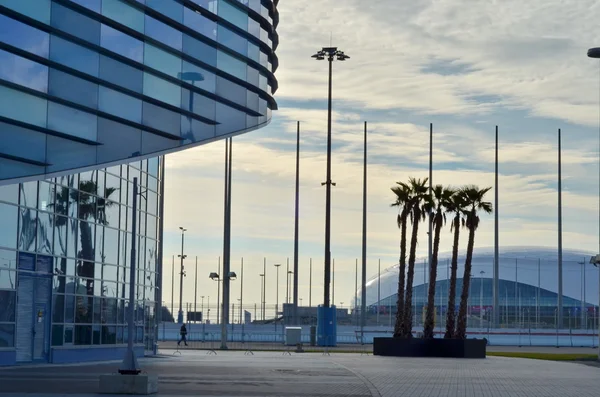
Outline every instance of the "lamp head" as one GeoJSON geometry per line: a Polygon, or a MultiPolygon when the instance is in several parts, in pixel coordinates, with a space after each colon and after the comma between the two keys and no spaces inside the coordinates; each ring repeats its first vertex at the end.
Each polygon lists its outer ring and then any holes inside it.
{"type": "Polygon", "coordinates": [[[231,280],[235,280],[237,277],[236,273],[232,271],[228,273],[228,278],[231,280]]]}
{"type": "Polygon", "coordinates": [[[593,58],[600,58],[600,47],[596,47],[598,48],[592,48],[588,50],[587,55],[588,57],[593,58]]]}
{"type": "Polygon", "coordinates": [[[178,255],[179,258],[183,258],[183,259],[187,258],[187,255],[183,254],[185,255],[178,255]]]}
{"type": "Polygon", "coordinates": [[[219,274],[215,272],[211,272],[209,276],[209,278],[213,280],[217,280],[218,281],[220,277],[219,278],[219,274]]]}

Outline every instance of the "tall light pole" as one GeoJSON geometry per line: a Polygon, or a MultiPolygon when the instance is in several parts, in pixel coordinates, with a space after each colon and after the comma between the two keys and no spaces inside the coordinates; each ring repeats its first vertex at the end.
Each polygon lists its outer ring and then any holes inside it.
{"type": "Polygon", "coordinates": [[[289,278],[290,274],[289,265],[289,258],[287,258],[286,273],[286,304],[289,304],[289,278]]]}
{"type": "Polygon", "coordinates": [[[363,342],[364,332],[364,327],[366,324],[366,291],[367,273],[366,269],[367,263],[367,132],[368,128],[366,120],[364,126],[363,171],[363,203],[362,236],[362,252],[361,283],[361,342],[363,342]]]}
{"type": "Polygon", "coordinates": [[[195,321],[193,322],[197,322],[197,289],[198,269],[198,259],[196,255],[195,271],[194,276],[194,315],[195,321]]]}
{"type": "Polygon", "coordinates": [[[183,289],[183,279],[185,275],[184,266],[184,259],[188,256],[184,254],[184,234],[187,229],[180,227],[179,228],[181,231],[181,254],[177,256],[181,259],[180,272],[179,306],[178,319],[178,324],[183,324],[183,309],[182,305],[183,289]]]}
{"type": "Polygon", "coordinates": [[[558,131],[558,303],[558,324],[562,329],[563,323],[563,258],[562,235],[562,167],[561,128],[558,131]]]}
{"type": "Polygon", "coordinates": [[[312,258],[310,258],[309,267],[309,307],[312,307],[312,258]]]}
{"type": "Polygon", "coordinates": [[[494,256],[493,279],[493,314],[494,322],[493,320],[494,327],[500,327],[499,286],[499,211],[499,179],[498,174],[499,170],[498,159],[499,161],[498,132],[498,126],[496,126],[495,131],[495,185],[494,192],[495,196],[494,211],[494,256]]]}
{"type": "Polygon", "coordinates": [[[259,275],[261,278],[261,298],[260,296],[261,302],[261,308],[260,312],[261,314],[261,318],[264,322],[265,318],[264,313],[264,295],[265,285],[264,278],[265,274],[264,273],[259,275]]]}
{"type": "Polygon", "coordinates": [[[223,305],[221,319],[221,345],[220,349],[227,350],[227,326],[229,322],[230,298],[230,281],[235,273],[231,271],[230,251],[231,249],[231,214],[232,192],[232,138],[226,139],[225,162],[225,174],[224,221],[223,263],[223,295],[222,299],[223,305]]]}
{"type": "Polygon", "coordinates": [[[480,271],[480,328],[482,328],[483,320],[483,276],[485,273],[485,271],[480,271]]]}
{"type": "Polygon", "coordinates": [[[264,286],[262,300],[262,304],[263,320],[267,319],[266,318],[266,258],[265,256],[263,263],[263,268],[264,286]]]}
{"type": "Polygon", "coordinates": [[[331,179],[331,137],[332,115],[332,66],[334,60],[343,61],[351,58],[335,47],[325,47],[311,57],[317,60],[327,60],[329,65],[328,96],[328,117],[327,140],[327,164],[326,181],[321,184],[326,186],[326,208],[325,231],[325,260],[324,283],[324,299],[323,306],[327,309],[330,305],[330,279],[331,257],[330,241],[331,223],[331,185],[335,186],[331,179]]]}
{"type": "Polygon", "coordinates": [[[293,284],[293,316],[292,324],[298,324],[297,310],[298,304],[298,283],[299,265],[298,261],[299,249],[299,195],[300,181],[299,177],[300,161],[299,153],[300,149],[300,123],[298,120],[297,125],[296,161],[296,169],[295,192],[295,216],[294,239],[294,250],[293,267],[294,271],[293,284]]]}
{"type": "Polygon", "coordinates": [[[280,268],[281,264],[274,264],[274,265],[276,268],[276,307],[275,324],[277,324],[277,319],[279,315],[279,311],[278,302],[279,294],[278,290],[279,284],[279,266],[280,268]]]}

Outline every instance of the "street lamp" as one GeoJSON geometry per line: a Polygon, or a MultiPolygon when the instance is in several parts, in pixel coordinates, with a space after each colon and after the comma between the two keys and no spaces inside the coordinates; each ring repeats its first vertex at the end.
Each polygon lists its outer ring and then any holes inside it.
{"type": "Polygon", "coordinates": [[[261,278],[261,298],[260,296],[261,302],[261,318],[263,321],[265,320],[264,305],[265,283],[264,285],[265,278],[265,274],[261,274],[259,275],[261,278]]]}
{"type": "Polygon", "coordinates": [[[286,291],[287,289],[286,296],[286,303],[290,304],[289,303],[289,298],[290,284],[291,276],[294,274],[293,271],[289,270],[287,272],[286,291]]]}
{"type": "MultiPolygon", "coordinates": [[[[181,72],[177,74],[179,79],[185,81],[190,81],[194,87],[196,81],[205,81],[204,77],[201,73],[195,72],[181,72]]],[[[192,117],[189,115],[188,119],[190,127],[189,128],[189,132],[183,137],[188,138],[191,142],[195,142],[196,140],[194,137],[192,123],[192,117]]],[[[193,113],[193,109],[194,95],[193,91],[189,90],[189,112],[193,113]]]]}
{"type": "Polygon", "coordinates": [[[178,316],[178,324],[182,324],[183,322],[182,298],[183,292],[183,277],[185,276],[184,267],[184,259],[188,256],[184,254],[184,234],[187,229],[182,227],[178,227],[181,231],[181,237],[182,235],[181,244],[181,254],[177,256],[182,259],[181,260],[180,283],[179,309],[178,316]]]}
{"type": "Polygon", "coordinates": [[[331,256],[330,243],[331,221],[331,185],[335,186],[331,179],[331,141],[332,107],[332,65],[334,60],[343,61],[351,58],[335,47],[325,47],[311,57],[319,61],[327,60],[329,64],[328,95],[328,116],[327,139],[327,166],[326,181],[321,184],[326,186],[326,208],[325,231],[325,247],[324,292],[324,301],[323,306],[327,309],[330,305],[330,298],[331,256]]]}
{"type": "Polygon", "coordinates": [[[485,271],[480,271],[480,328],[482,328],[483,324],[483,276],[485,273],[485,271]]]}
{"type": "MultiPolygon", "coordinates": [[[[221,350],[227,350],[226,342],[226,338],[227,326],[225,319],[225,312],[224,314],[225,307],[221,312],[222,319],[221,320],[221,350]]],[[[210,272],[209,278],[220,283],[220,282],[226,280],[224,279],[231,280],[235,280],[237,277],[236,273],[231,270],[228,274],[221,278],[219,274],[215,272],[210,272]]]]}
{"type": "Polygon", "coordinates": [[[275,323],[275,328],[277,328],[277,319],[279,315],[278,300],[279,295],[278,291],[279,281],[279,266],[280,268],[281,264],[274,264],[274,265],[276,268],[276,304],[275,323]]]}

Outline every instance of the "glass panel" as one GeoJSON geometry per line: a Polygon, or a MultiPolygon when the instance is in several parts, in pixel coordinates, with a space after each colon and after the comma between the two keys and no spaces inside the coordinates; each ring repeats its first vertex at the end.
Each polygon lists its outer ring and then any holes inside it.
{"type": "MultiPolygon", "coordinates": [[[[154,177],[150,175],[149,174],[147,185],[148,189],[150,189],[154,191],[157,191],[158,187],[158,180],[154,177]]],[[[155,208],[153,210],[151,205],[149,202],[148,207],[148,211],[156,211],[155,208]]]]}
{"type": "Polygon", "coordinates": [[[260,49],[257,45],[253,44],[250,42],[248,42],[248,57],[256,62],[260,62],[260,49]]]}
{"type": "MultiPolygon", "coordinates": [[[[63,344],[64,326],[62,325],[52,325],[52,332],[51,345],[54,346],[62,346],[63,344]]],[[[63,300],[64,302],[64,297],[63,300]]]]}
{"type": "MultiPolygon", "coordinates": [[[[47,58],[49,50],[49,34],[40,30],[34,28],[29,25],[22,23],[1,14],[0,15],[0,41],[31,53],[47,58]]],[[[20,0],[12,0],[16,1],[20,0]]]]}
{"type": "Polygon", "coordinates": [[[247,77],[246,81],[256,87],[260,86],[259,85],[259,77],[260,75],[258,70],[248,65],[247,70],[247,77]]]}
{"type": "MultiPolygon", "coordinates": [[[[46,138],[44,134],[25,128],[19,127],[5,123],[0,122],[0,151],[4,153],[44,162],[46,159],[46,138]]],[[[0,200],[7,200],[11,197],[3,198],[0,192],[0,200]]],[[[4,170],[10,175],[10,170],[4,170]]],[[[9,176],[15,178],[17,174],[9,176]]],[[[19,185],[11,185],[17,187],[19,185]]]]}
{"type": "Polygon", "coordinates": [[[37,0],[34,2],[30,1],[16,0],[0,0],[0,5],[4,6],[26,16],[44,23],[49,25],[50,21],[50,0],[37,0]]]}
{"type": "Polygon", "coordinates": [[[21,183],[20,188],[21,193],[20,198],[20,206],[27,206],[33,208],[37,208],[38,187],[38,183],[34,181],[30,182],[21,183]]]}
{"type": "Polygon", "coordinates": [[[108,113],[137,123],[141,123],[142,115],[142,101],[138,99],[100,85],[99,92],[99,110],[103,111],[108,113]]]}
{"type": "Polygon", "coordinates": [[[190,83],[197,87],[201,88],[207,91],[214,93],[216,88],[216,78],[214,73],[208,71],[188,62],[184,61],[182,71],[187,74],[181,75],[181,79],[190,83]]]}
{"type": "Polygon", "coordinates": [[[184,139],[184,143],[190,143],[197,142],[215,137],[215,126],[209,125],[194,119],[191,120],[191,129],[190,126],[190,117],[181,116],[181,135],[184,139]]]}
{"type": "MultiPolygon", "coordinates": [[[[76,325],[74,328],[74,340],[73,345],[92,345],[92,334],[91,336],[92,329],[92,325],[76,325]]],[[[82,319],[87,319],[87,317],[79,317],[82,319]]],[[[85,310],[86,316],[87,316],[87,307],[85,310]]],[[[83,309],[79,311],[83,313],[83,309]]],[[[83,298],[78,298],[81,299],[83,298]]]]}
{"type": "Polygon", "coordinates": [[[217,126],[217,135],[220,135],[237,131],[244,130],[246,127],[246,114],[242,112],[232,108],[220,103],[216,103],[216,116],[217,122],[222,123],[217,126]]]}
{"type": "Polygon", "coordinates": [[[48,128],[75,136],[93,141],[96,141],[97,137],[97,116],[92,114],[52,102],[49,102],[48,107],[48,128]]]}
{"type": "Polygon", "coordinates": [[[115,21],[141,33],[144,33],[144,13],[128,5],[120,0],[102,0],[102,14],[107,17],[115,21]]]}
{"type": "Polygon", "coordinates": [[[145,34],[150,37],[167,45],[173,48],[180,50],[182,49],[182,32],[175,29],[147,15],[145,17],[145,34]]]}
{"type": "Polygon", "coordinates": [[[77,229],[78,223],[76,219],[69,219],[70,224],[67,228],[67,252],[69,257],[77,257],[77,247],[78,243],[77,238],[77,229]]]}
{"type": "Polygon", "coordinates": [[[179,135],[180,131],[180,114],[145,102],[143,105],[143,124],[174,135],[179,135]]]}
{"type": "Polygon", "coordinates": [[[182,62],[181,58],[177,57],[150,44],[146,43],[145,45],[144,60],[144,64],[161,72],[176,78],[179,78],[182,68],[182,62]]]}
{"type": "Polygon", "coordinates": [[[124,64],[109,57],[101,56],[100,59],[100,78],[136,92],[141,93],[143,85],[143,72],[140,70],[124,64]]]}
{"type": "Polygon", "coordinates": [[[20,212],[20,223],[19,227],[20,231],[19,236],[19,249],[23,251],[34,251],[35,247],[36,233],[37,215],[37,211],[29,209],[21,208],[19,212],[20,212]]]}
{"type": "MultiPolygon", "coordinates": [[[[194,113],[207,118],[214,120],[215,118],[215,101],[200,94],[193,93],[193,98],[190,98],[190,92],[188,89],[182,88],[182,99],[181,101],[183,109],[188,110],[192,109],[194,113]]],[[[189,121],[186,127],[189,128],[189,121]]],[[[188,119],[188,117],[182,116],[188,119]]]]}
{"type": "MultiPolygon", "coordinates": [[[[11,270],[3,270],[0,266],[0,289],[16,289],[16,272],[11,270]]],[[[0,322],[2,322],[2,307],[4,306],[2,300],[3,296],[2,295],[4,291],[0,290],[0,322]]],[[[10,320],[3,320],[6,321],[12,321],[10,320]]],[[[6,293],[4,297],[7,297],[6,293]]],[[[6,303],[9,304],[8,300],[6,303]]],[[[7,316],[6,312],[4,315],[7,316]]]]}
{"type": "Polygon", "coordinates": [[[0,85],[0,115],[12,119],[42,127],[46,127],[47,105],[47,101],[43,99],[0,85]]]}
{"type": "Polygon", "coordinates": [[[7,81],[42,92],[47,92],[48,86],[48,68],[45,66],[2,50],[0,50],[0,78],[7,81]]]}
{"type": "Polygon", "coordinates": [[[218,30],[218,41],[222,44],[245,56],[247,55],[248,45],[248,41],[235,33],[219,25],[218,30]]]}
{"type": "Polygon", "coordinates": [[[64,65],[96,77],[98,76],[99,62],[99,54],[96,52],[62,39],[56,36],[52,35],[50,39],[50,59],[64,65]]]}
{"type": "Polygon", "coordinates": [[[226,79],[221,77],[217,77],[217,95],[229,100],[240,105],[245,106],[246,104],[246,88],[241,86],[226,79]]]}
{"type": "Polygon", "coordinates": [[[181,88],[165,80],[148,73],[144,73],[144,94],[158,100],[172,105],[178,107],[180,106],[181,97],[181,88]]]}
{"type": "Polygon", "coordinates": [[[101,25],[101,46],[109,50],[138,62],[143,63],[143,42],[132,37],[122,32],[105,25],[101,25]]]}
{"type": "MultiPolygon", "coordinates": [[[[155,157],[148,159],[148,171],[151,176],[158,177],[159,169],[159,159],[158,157],[155,157]]],[[[0,189],[0,200],[2,196],[2,191],[0,189]]]]}
{"type": "Polygon", "coordinates": [[[68,8],[62,6],[54,2],[52,4],[52,20],[51,25],[56,28],[97,45],[100,44],[100,23],[97,21],[76,12],[68,8]]]}
{"type": "MultiPolygon", "coordinates": [[[[0,249],[0,271],[5,271],[9,269],[16,269],[17,252],[10,250],[0,249]]],[[[16,240],[16,232],[15,230],[15,235],[14,239],[16,240]]],[[[14,229],[16,230],[16,224],[14,229]]]]}
{"type": "Polygon", "coordinates": [[[2,226],[0,229],[0,247],[11,248],[16,248],[16,240],[18,220],[18,207],[8,204],[0,203],[0,218],[2,221],[2,226]]]}
{"type": "Polygon", "coordinates": [[[184,24],[190,28],[211,39],[217,41],[217,23],[188,8],[184,8],[184,24]]]}
{"type": "MultiPolygon", "coordinates": [[[[74,295],[66,295],[65,298],[66,302],[65,303],[65,323],[74,323],[74,316],[75,308],[76,304],[74,295]]],[[[67,284],[67,291],[71,290],[74,291],[75,285],[73,278],[69,278],[67,284]]]]}
{"type": "Polygon", "coordinates": [[[228,73],[245,81],[246,77],[247,69],[246,71],[247,64],[221,51],[218,51],[217,58],[217,62],[218,68],[228,73]]]}
{"type": "Polygon", "coordinates": [[[217,0],[192,0],[193,2],[210,11],[216,14],[218,9],[218,4],[217,0]]]}
{"type": "Polygon", "coordinates": [[[209,65],[213,66],[217,66],[217,49],[191,37],[187,35],[184,35],[183,40],[183,52],[209,65]]]}
{"type": "Polygon", "coordinates": [[[54,255],[67,255],[66,244],[67,218],[60,216],[56,216],[54,219],[54,255]]]}
{"type": "Polygon", "coordinates": [[[96,164],[96,146],[88,145],[83,143],[75,142],[65,139],[52,136],[47,136],[47,160],[51,165],[47,167],[47,172],[51,172],[60,171],[72,168],[82,167],[96,164]]]}
{"type": "MultiPolygon", "coordinates": [[[[130,157],[133,155],[139,155],[141,148],[141,130],[103,118],[99,118],[98,129],[98,141],[103,145],[98,147],[97,153],[99,162],[108,162],[130,157]]],[[[141,107],[139,113],[140,119],[134,121],[141,122],[141,107]]],[[[123,112],[129,111],[125,108],[119,111],[123,112]]],[[[110,106],[115,106],[115,103],[110,106]]]]}
{"type": "Polygon", "coordinates": [[[39,183],[38,208],[39,210],[53,212],[54,210],[54,194],[56,187],[54,184],[48,183],[43,181],[39,183]]]}
{"type": "Polygon", "coordinates": [[[95,12],[100,13],[101,11],[101,0],[69,0],[89,9],[95,12]]]}
{"type": "Polygon", "coordinates": [[[183,18],[183,5],[175,1],[155,0],[146,0],[146,4],[147,6],[156,10],[162,14],[182,24],[183,18]]]}
{"type": "MultiPolygon", "coordinates": [[[[64,322],[65,304],[65,296],[61,294],[57,294],[53,296],[52,321],[55,322],[60,323],[64,322]]],[[[65,277],[55,277],[54,286],[53,284],[54,291],[60,293],[65,290],[65,277]]]]}
{"type": "Polygon", "coordinates": [[[12,324],[0,324],[0,348],[14,347],[14,336],[15,326],[12,324]]]}
{"type": "Polygon", "coordinates": [[[244,30],[248,30],[248,15],[244,12],[238,8],[233,6],[226,1],[221,0],[219,3],[218,15],[222,17],[240,28],[244,30]]]}
{"type": "MultiPolygon", "coordinates": [[[[105,253],[104,250],[104,229],[101,225],[97,225],[96,228],[96,236],[95,257],[95,261],[98,262],[104,262],[105,253]]],[[[96,269],[101,268],[97,264],[96,269]]]]}
{"type": "Polygon", "coordinates": [[[37,253],[43,253],[48,254],[52,253],[53,243],[53,227],[52,225],[54,216],[51,214],[40,212],[38,213],[37,242],[37,253]]]}
{"type": "Polygon", "coordinates": [[[252,19],[248,19],[248,27],[247,31],[252,35],[257,38],[260,38],[260,23],[252,19]]]}
{"type": "MultiPolygon", "coordinates": [[[[18,204],[19,184],[10,184],[6,185],[0,186],[0,201],[3,201],[11,203],[18,204]]],[[[4,128],[5,124],[0,124],[0,129],[4,128]]]]}
{"type": "Polygon", "coordinates": [[[104,260],[106,263],[117,264],[118,256],[118,230],[110,228],[105,228],[104,235],[104,260]]]}
{"type": "MultiPolygon", "coordinates": [[[[95,109],[98,107],[98,85],[63,72],[54,69],[50,69],[49,84],[49,94],[75,103],[95,109]]],[[[54,107],[55,103],[49,106],[54,107]]],[[[50,114],[50,118],[52,118],[52,114],[50,114]]]]}

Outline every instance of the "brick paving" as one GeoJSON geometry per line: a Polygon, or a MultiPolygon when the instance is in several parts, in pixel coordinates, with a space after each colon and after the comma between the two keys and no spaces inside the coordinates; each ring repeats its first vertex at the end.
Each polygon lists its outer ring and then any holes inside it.
{"type": "MultiPolygon", "coordinates": [[[[356,354],[287,354],[279,352],[256,352],[252,355],[246,355],[242,352],[217,352],[216,356],[202,351],[188,350],[179,355],[167,350],[158,358],[145,358],[140,361],[144,371],[159,374],[159,396],[174,397],[194,395],[203,396],[255,396],[400,397],[404,396],[417,397],[433,396],[446,397],[518,397],[522,396],[571,397],[599,396],[600,392],[600,368],[579,364],[496,357],[490,357],[484,360],[418,359],[379,357],[356,354]]],[[[0,369],[0,397],[26,395],[30,397],[93,397],[97,391],[97,375],[115,371],[119,363],[102,363],[65,366],[49,365],[0,369]]]]}

